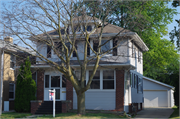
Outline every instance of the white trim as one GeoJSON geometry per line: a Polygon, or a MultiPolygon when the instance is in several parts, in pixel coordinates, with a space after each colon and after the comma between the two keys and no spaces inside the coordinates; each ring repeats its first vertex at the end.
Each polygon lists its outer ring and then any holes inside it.
{"type": "Polygon", "coordinates": [[[145,79],[158,84],[168,87],[174,89],[175,87],[169,85],[156,80],[143,76],[143,79],[145,79]]]}

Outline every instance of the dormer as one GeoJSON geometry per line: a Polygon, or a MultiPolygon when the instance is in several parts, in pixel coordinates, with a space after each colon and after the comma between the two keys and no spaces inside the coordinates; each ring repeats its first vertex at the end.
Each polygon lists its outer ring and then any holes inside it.
{"type": "MultiPolygon", "coordinates": [[[[95,25],[102,26],[102,21],[96,18],[95,18],[88,16],[79,16],[74,18],[73,18],[72,22],[73,20],[73,28],[74,26],[73,30],[76,31],[76,34],[80,34],[84,32],[85,32],[85,26],[87,30],[87,32],[91,32],[95,27],[95,25]]],[[[70,25],[69,26],[69,33],[72,34],[72,29],[70,25]]]]}

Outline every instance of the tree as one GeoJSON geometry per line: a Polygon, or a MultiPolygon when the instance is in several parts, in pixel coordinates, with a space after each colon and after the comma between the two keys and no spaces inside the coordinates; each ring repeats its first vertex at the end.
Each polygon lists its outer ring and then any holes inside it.
{"type": "MultiPolygon", "coordinates": [[[[26,45],[37,53],[36,57],[40,59],[62,73],[72,84],[76,92],[78,99],[78,114],[85,114],[85,93],[89,88],[91,84],[93,78],[98,68],[100,59],[107,53],[112,53],[112,50],[117,47],[118,44],[111,49],[105,51],[100,49],[105,45],[111,40],[120,34],[127,30],[122,28],[117,34],[112,37],[109,37],[107,42],[101,44],[102,38],[102,33],[103,29],[107,26],[107,17],[111,15],[113,9],[109,9],[118,4],[114,1],[98,0],[98,5],[93,1],[91,5],[95,8],[93,9],[84,6],[84,1],[67,0],[69,1],[55,0],[50,1],[48,0],[23,0],[13,2],[11,7],[8,8],[5,6],[2,16],[1,25],[2,23],[9,30],[5,32],[9,35],[15,36],[19,39],[26,45]],[[60,61],[60,63],[55,62],[51,60],[44,56],[39,52],[29,43],[30,41],[27,42],[28,38],[37,45],[45,43],[57,56],[60,61]],[[77,78],[77,75],[73,72],[77,69],[71,65],[70,59],[72,54],[75,54],[77,58],[78,63],[81,67],[80,74],[80,79],[77,78]],[[95,62],[93,68],[92,74],[91,75],[86,86],[84,85],[86,74],[85,72],[87,68],[88,63],[92,61],[95,62]],[[76,42],[79,39],[83,39],[84,46],[83,55],[83,60],[80,60],[80,56],[77,51],[76,42]],[[99,40],[97,50],[94,50],[91,46],[89,41],[89,37],[93,35],[94,31],[97,35],[96,39],[99,40]],[[88,25],[86,21],[91,20],[94,26],[90,33],[87,29],[88,25]],[[54,30],[58,34],[57,37],[52,37],[50,30],[54,30]],[[88,56],[87,48],[90,48],[94,55],[92,56],[88,56]],[[72,33],[69,33],[69,27],[72,28],[72,33]],[[81,31],[81,35],[76,34],[77,31],[81,31]],[[54,41],[59,42],[59,44],[55,44],[54,41]],[[97,21],[101,20],[101,23],[97,22],[97,21]],[[100,31],[96,31],[99,27],[100,31]],[[86,16],[90,15],[91,17],[86,16]]],[[[127,19],[126,22],[133,24],[133,25],[129,30],[133,29],[133,26],[141,26],[143,25],[133,20],[137,19],[127,19]]],[[[134,9],[137,7],[129,8],[131,10],[131,14],[135,14],[137,18],[142,15],[140,11],[134,13],[134,9]]],[[[121,35],[122,39],[127,36],[121,35]]]]}
{"type": "MultiPolygon", "coordinates": [[[[172,30],[169,34],[170,35],[171,42],[174,43],[176,39],[176,45],[178,46],[176,47],[177,49],[180,50],[180,41],[179,41],[179,34],[180,34],[180,19],[179,20],[177,19],[175,20],[178,23],[178,27],[177,26],[174,26],[174,30],[172,30]],[[178,28],[179,27],[179,28],[178,28]]],[[[172,6],[176,8],[177,7],[180,6],[180,2],[179,1],[173,1],[172,6]]]]}
{"type": "Polygon", "coordinates": [[[26,60],[24,65],[21,65],[19,72],[20,72],[17,78],[16,86],[15,97],[15,110],[18,112],[30,112],[30,102],[31,100],[35,100],[36,87],[36,83],[35,82],[32,78],[31,67],[30,69],[31,65],[31,64],[29,58],[29,56],[26,60]]]}

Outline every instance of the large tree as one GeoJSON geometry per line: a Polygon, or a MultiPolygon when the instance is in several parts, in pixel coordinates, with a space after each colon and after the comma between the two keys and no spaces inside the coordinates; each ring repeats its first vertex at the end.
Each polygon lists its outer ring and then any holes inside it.
{"type": "MultiPolygon", "coordinates": [[[[13,36],[17,38],[23,42],[27,46],[33,50],[37,53],[36,57],[40,59],[62,73],[72,84],[76,92],[77,96],[78,111],[77,113],[81,114],[85,114],[85,93],[89,88],[91,84],[93,78],[98,68],[100,59],[106,54],[112,52],[113,48],[117,48],[117,45],[111,49],[106,51],[101,50],[101,47],[107,43],[101,44],[103,29],[106,27],[108,19],[107,19],[120,3],[115,1],[105,0],[100,0],[91,3],[92,9],[89,7],[85,7],[86,2],[78,0],[77,1],[73,0],[64,1],[62,0],[22,0],[20,1],[15,1],[8,7],[5,6],[2,12],[2,18],[0,23],[7,29],[5,33],[13,37],[13,36]],[[61,62],[59,63],[52,61],[44,56],[33,47],[29,40],[29,38],[38,45],[39,44],[45,44],[51,48],[61,62]],[[77,75],[73,72],[77,69],[71,65],[70,61],[72,53],[76,55],[78,63],[81,67],[80,74],[80,80],[78,80],[77,75]],[[79,39],[84,39],[84,41],[83,60],[84,61],[80,60],[80,56],[77,51],[76,42],[79,39]],[[89,38],[95,30],[97,35],[96,40],[98,40],[98,46],[97,50],[93,50],[89,42],[89,38]],[[93,71],[88,80],[87,85],[84,85],[86,74],[87,64],[92,61],[94,61],[93,71]],[[89,20],[93,21],[94,27],[91,32],[87,32],[87,22],[85,22],[89,20]],[[88,56],[87,48],[90,48],[94,54],[93,56],[88,56]],[[56,37],[52,37],[50,30],[54,30],[58,34],[56,37]],[[81,35],[77,35],[75,31],[82,31],[81,35]],[[61,45],[54,44],[55,41],[61,43],[61,45]],[[71,27],[72,33],[69,33],[69,27],[71,27]],[[101,20],[101,24],[97,23],[98,19],[101,20]],[[88,18],[86,15],[92,16],[88,18]],[[76,17],[80,15],[82,17],[76,17]],[[71,47],[68,47],[70,43],[71,47]],[[96,29],[101,29],[97,31],[96,29]]],[[[124,17],[123,20],[130,24],[129,30],[133,30],[135,26],[135,28],[143,28],[143,22],[149,23],[147,19],[143,19],[141,10],[143,9],[143,5],[147,2],[141,2],[143,3],[133,7],[127,7],[132,12],[128,12],[136,19],[129,19],[129,17],[124,17]],[[142,21],[142,23],[136,21],[138,20],[142,21]],[[137,9],[139,6],[141,9],[137,9]]],[[[115,35],[113,37],[109,37],[108,41],[112,40],[118,35],[122,33],[126,29],[122,29],[115,35]]],[[[131,4],[131,2],[122,3],[120,4],[131,4]]],[[[122,39],[127,36],[122,35],[122,39]]],[[[113,18],[116,19],[117,15],[113,18]]],[[[123,14],[126,15],[126,13],[123,14]]]]}

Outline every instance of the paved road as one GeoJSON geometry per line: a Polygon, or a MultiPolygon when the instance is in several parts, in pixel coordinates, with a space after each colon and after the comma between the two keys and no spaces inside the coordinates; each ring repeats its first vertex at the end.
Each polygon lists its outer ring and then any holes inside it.
{"type": "Polygon", "coordinates": [[[136,118],[135,116],[136,119],[141,118],[139,119],[146,118],[144,119],[151,118],[151,119],[154,118],[154,119],[159,118],[168,119],[173,112],[174,110],[171,108],[143,108],[145,109],[137,113],[136,118]]]}

